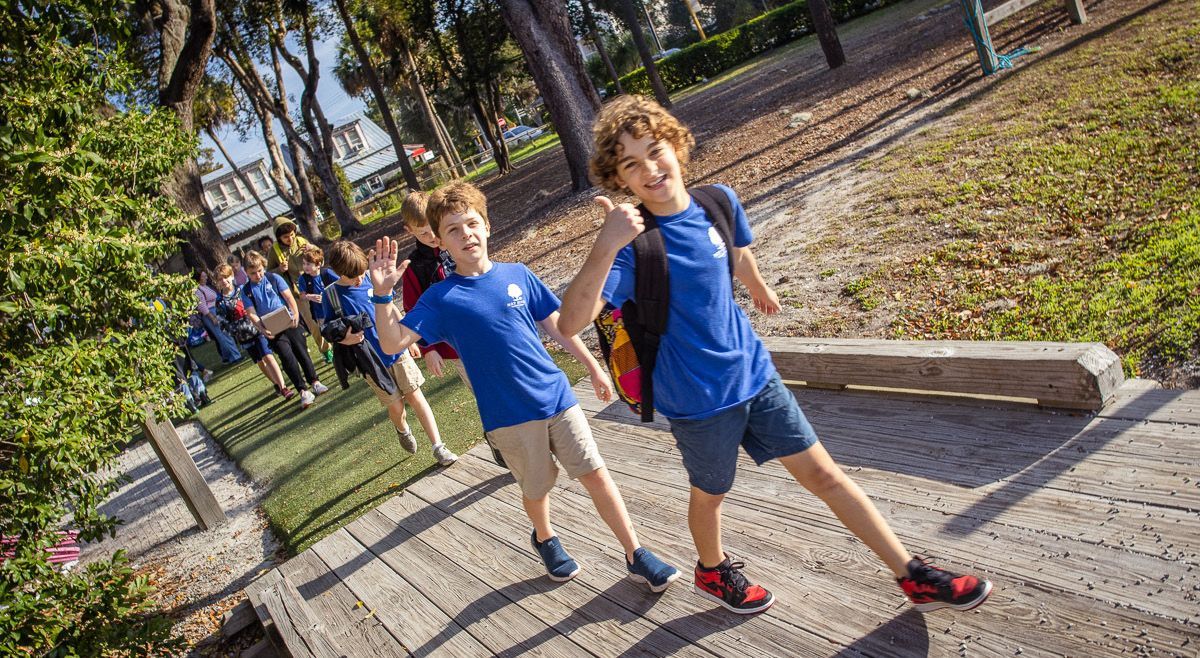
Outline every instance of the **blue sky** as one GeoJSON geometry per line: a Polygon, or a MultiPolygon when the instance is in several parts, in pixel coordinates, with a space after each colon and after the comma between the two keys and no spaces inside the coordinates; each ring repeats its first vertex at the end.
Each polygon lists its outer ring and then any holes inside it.
{"type": "MultiPolygon", "coordinates": [[[[336,122],[339,118],[365,110],[365,105],[361,100],[348,96],[342,89],[333,73],[333,68],[336,62],[340,34],[327,36],[325,40],[317,43],[317,57],[321,67],[317,98],[330,121],[336,122]]],[[[249,141],[242,142],[234,129],[230,126],[218,133],[234,160],[241,161],[265,149],[257,125],[252,134],[248,134],[249,141]]],[[[291,98],[290,107],[295,111],[299,111],[299,96],[303,89],[300,77],[284,63],[284,85],[291,98]]],[[[202,134],[201,145],[205,148],[216,148],[211,139],[202,134]]],[[[259,66],[266,80],[274,79],[269,66],[259,66]]],[[[303,47],[293,43],[292,50],[303,58],[303,47]]],[[[215,162],[226,165],[219,151],[214,151],[215,162]]],[[[276,123],[277,134],[281,142],[285,139],[281,127],[276,123]]]]}

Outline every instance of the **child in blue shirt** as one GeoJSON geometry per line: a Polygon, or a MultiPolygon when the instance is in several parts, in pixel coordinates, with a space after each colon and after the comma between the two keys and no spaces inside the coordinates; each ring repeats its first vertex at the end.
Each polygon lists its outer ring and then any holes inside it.
{"type": "Polygon", "coordinates": [[[351,346],[367,341],[378,357],[382,366],[395,384],[395,389],[389,392],[364,372],[365,378],[380,402],[386,409],[396,429],[402,447],[409,453],[415,453],[417,447],[415,438],[407,425],[405,403],[413,408],[431,444],[434,456],[441,466],[448,466],[459,458],[443,441],[432,410],[421,389],[424,378],[408,350],[393,355],[381,349],[378,332],[375,327],[376,309],[370,300],[372,285],[366,274],[368,257],[355,243],[340,240],[329,247],[329,264],[339,278],[324,290],[319,308],[326,322],[338,317],[366,316],[371,322],[362,332],[350,330],[341,341],[342,345],[351,346]]]}
{"type": "Polygon", "coordinates": [[[456,270],[427,289],[403,320],[391,302],[393,288],[400,282],[409,261],[397,265],[397,244],[386,237],[377,242],[371,268],[380,340],[383,350],[394,354],[423,339],[430,343],[447,341],[460,356],[472,385],[485,431],[521,486],[523,506],[533,525],[531,544],[540,556],[552,581],[570,580],[579,572],[579,566],[564,550],[550,523],[549,499],[558,471],[555,461],[585,486],[603,520],[622,544],[630,577],[660,593],[680,574],[639,544],[623,501],[600,456],[587,423],[564,373],[556,366],[540,340],[539,327],[587,366],[594,390],[601,400],[611,399],[612,386],[606,374],[577,336],[558,330],[558,299],[525,265],[491,262],[486,246],[490,232],[485,195],[467,182],[454,182],[435,191],[427,201],[427,219],[444,248],[454,256],[456,270]]]}
{"type": "Polygon", "coordinates": [[[266,257],[252,251],[246,258],[246,270],[249,280],[242,290],[242,296],[248,316],[267,340],[271,351],[279,357],[283,369],[300,395],[301,408],[305,409],[315,403],[315,396],[325,393],[329,389],[320,382],[308,353],[306,341],[298,326],[300,319],[297,303],[283,277],[273,272],[266,273],[266,257]],[[273,334],[262,324],[261,317],[282,307],[287,307],[291,320],[291,325],[278,334],[273,334]]]}
{"type": "Polygon", "coordinates": [[[309,303],[310,312],[315,322],[315,327],[318,333],[314,336],[318,343],[318,348],[327,363],[333,363],[332,346],[320,335],[319,328],[323,324],[324,316],[321,306],[322,294],[326,286],[338,280],[339,276],[331,269],[324,267],[324,254],[320,248],[311,244],[304,247],[301,256],[302,273],[297,276],[297,288],[301,297],[309,303]]]}
{"type": "MultiPolygon", "coordinates": [[[[781,309],[776,295],[763,280],[749,246],[753,237],[744,211],[733,190],[718,186],[733,208],[733,243],[727,245],[705,210],[694,201],[683,183],[682,170],[694,141],[688,129],[655,102],[638,96],[622,96],[608,103],[596,117],[592,179],[610,192],[631,192],[654,217],[666,248],[670,290],[667,329],[661,340],[653,372],[654,405],[668,420],[691,484],[688,521],[700,557],[695,570],[695,593],[741,615],[767,610],[775,598],[762,586],[750,584],[723,550],[720,533],[721,502],[733,484],[739,446],[759,464],[777,458],[800,484],[824,501],[845,525],[886,563],[913,604],[921,611],[950,607],[966,611],[984,602],[992,586],[987,580],[947,572],[909,554],[866,495],[831,459],[776,371],[769,354],[734,300],[730,271],[746,287],[757,310],[771,315],[781,309]]],[[[565,332],[580,331],[598,315],[606,301],[618,307],[634,297],[635,266],[631,242],[646,229],[641,210],[628,203],[617,205],[604,196],[595,199],[607,215],[589,257],[564,296],[560,324],[565,332]]]]}

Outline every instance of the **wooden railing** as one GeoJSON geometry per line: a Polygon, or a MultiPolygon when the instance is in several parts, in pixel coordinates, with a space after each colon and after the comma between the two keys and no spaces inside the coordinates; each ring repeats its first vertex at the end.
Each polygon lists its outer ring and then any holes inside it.
{"type": "Polygon", "coordinates": [[[1025,398],[1032,398],[1045,407],[1098,410],[1110,401],[1124,379],[1120,359],[1102,343],[958,341],[918,341],[841,339],[763,338],[783,379],[826,388],[841,388],[852,385],[1025,398]]]}

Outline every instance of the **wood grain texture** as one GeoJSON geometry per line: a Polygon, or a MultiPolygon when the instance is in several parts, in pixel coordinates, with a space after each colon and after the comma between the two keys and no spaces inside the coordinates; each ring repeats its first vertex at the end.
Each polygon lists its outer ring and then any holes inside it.
{"type": "Polygon", "coordinates": [[[860,385],[1031,398],[1047,404],[1051,402],[1071,408],[1100,409],[1113,395],[1123,380],[1119,358],[1104,345],[1096,343],[1001,342],[981,341],[901,341],[849,339],[763,338],[783,379],[816,382],[822,385],[860,385]]]}

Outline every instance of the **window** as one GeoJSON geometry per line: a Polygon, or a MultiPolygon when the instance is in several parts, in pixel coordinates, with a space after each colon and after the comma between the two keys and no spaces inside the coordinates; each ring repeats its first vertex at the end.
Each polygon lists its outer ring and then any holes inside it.
{"type": "Polygon", "coordinates": [[[222,190],[220,185],[212,187],[208,192],[210,199],[210,204],[216,212],[221,212],[230,206],[230,201],[222,190]]]}
{"type": "Polygon", "coordinates": [[[356,124],[350,128],[335,135],[335,148],[339,159],[344,159],[364,149],[365,145],[358,125],[356,124]]]}
{"type": "Polygon", "coordinates": [[[384,185],[381,175],[374,175],[367,178],[365,182],[366,186],[372,193],[377,192],[383,189],[384,185]]]}
{"type": "Polygon", "coordinates": [[[231,204],[243,203],[247,197],[240,184],[234,179],[230,179],[221,183],[220,188],[231,204]]]}
{"type": "Polygon", "coordinates": [[[266,192],[269,188],[268,180],[265,172],[262,166],[257,166],[250,173],[250,178],[254,189],[258,192],[266,192]]]}

